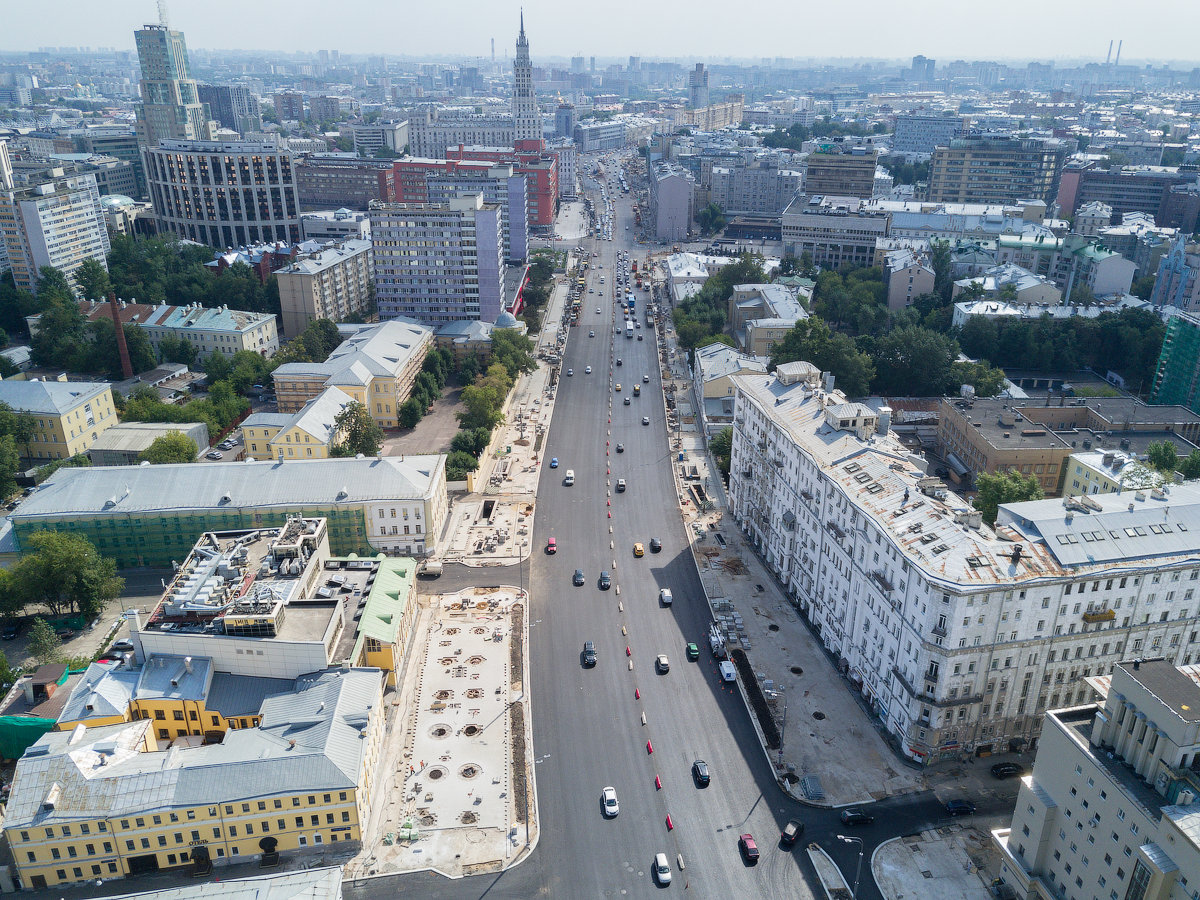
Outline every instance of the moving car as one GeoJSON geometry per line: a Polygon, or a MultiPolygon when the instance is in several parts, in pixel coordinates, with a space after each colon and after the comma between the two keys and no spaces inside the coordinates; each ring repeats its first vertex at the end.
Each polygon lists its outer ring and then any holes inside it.
{"type": "Polygon", "coordinates": [[[550,468],[558,468],[559,464],[559,461],[557,457],[553,457],[550,462],[550,468]]]}
{"type": "Polygon", "coordinates": [[[590,330],[592,331],[589,331],[589,338],[594,338],[595,334],[594,330],[590,330]]]}
{"type": "Polygon", "coordinates": [[[616,383],[615,386],[615,390],[616,392],[620,392],[622,391],[622,387],[621,383],[616,383]]]}
{"type": "Polygon", "coordinates": [[[660,552],[662,548],[662,544],[660,540],[656,538],[652,538],[650,542],[650,550],[652,553],[656,553],[660,552]]]}
{"type": "Polygon", "coordinates": [[[656,854],[653,865],[653,870],[656,881],[661,885],[665,885],[671,883],[671,871],[666,854],[661,852],[656,854]]]}
{"type": "Polygon", "coordinates": [[[554,537],[550,537],[547,542],[546,553],[552,555],[556,553],[557,551],[556,539],[554,537]]]}
{"type": "Polygon", "coordinates": [[[623,366],[623,362],[622,358],[617,358],[616,361],[616,366],[619,366],[617,367],[623,366]]]}
{"type": "Polygon", "coordinates": [[[644,545],[640,542],[635,542],[633,546],[633,552],[634,556],[639,558],[644,556],[644,545]]]}
{"type": "Polygon", "coordinates": [[[595,310],[596,314],[601,314],[601,307],[597,306],[595,310]]]}
{"type": "Polygon", "coordinates": [[[691,773],[694,781],[698,786],[703,787],[708,786],[711,780],[710,771],[706,762],[702,759],[698,759],[693,762],[691,769],[691,773]]]}
{"type": "Polygon", "coordinates": [[[686,646],[686,656],[689,661],[694,661],[698,660],[700,653],[698,645],[693,642],[689,642],[686,646]]]}
{"type": "Polygon", "coordinates": [[[722,680],[726,682],[736,682],[736,668],[732,662],[728,660],[722,660],[719,664],[719,670],[722,680]]]}
{"type": "Polygon", "coordinates": [[[670,666],[668,657],[664,654],[659,654],[656,658],[655,662],[656,670],[661,674],[665,674],[669,672],[670,666]]]}
{"type": "Polygon", "coordinates": [[[624,451],[624,447],[623,443],[618,443],[616,446],[616,452],[619,453],[623,453],[624,451]]]}
{"type": "Polygon", "coordinates": [[[954,799],[946,802],[946,811],[950,816],[973,815],[976,811],[976,805],[967,800],[963,799],[954,799]]]}
{"type": "Polygon", "coordinates": [[[848,825],[871,825],[874,821],[874,817],[860,810],[854,809],[843,809],[840,814],[840,819],[843,824],[848,825]]]}
{"type": "Polygon", "coordinates": [[[563,486],[573,486],[575,483],[575,474],[573,469],[568,469],[564,477],[563,482],[563,486]]]}
{"type": "Polygon", "coordinates": [[[573,585],[577,586],[581,586],[585,584],[585,577],[582,569],[576,569],[573,576],[573,585]]]}
{"type": "Polygon", "coordinates": [[[585,667],[591,667],[596,665],[597,659],[594,642],[590,641],[585,641],[583,647],[583,663],[585,667]]]}
{"type": "Polygon", "coordinates": [[[602,590],[608,590],[611,586],[611,574],[606,570],[601,572],[598,581],[598,587],[602,590]]]}
{"type": "Polygon", "coordinates": [[[786,846],[790,846],[794,845],[797,839],[803,834],[804,826],[802,822],[793,819],[787,822],[781,832],[780,841],[786,846]]]}
{"type": "Polygon", "coordinates": [[[642,425],[647,427],[650,423],[649,417],[648,416],[644,416],[642,420],[642,425]]]}
{"type": "Polygon", "coordinates": [[[635,384],[633,390],[634,396],[640,396],[640,392],[641,386],[636,384],[635,384]]]}
{"type": "Polygon", "coordinates": [[[627,487],[625,478],[619,478],[616,484],[616,493],[625,492],[627,487]]]}
{"type": "Polygon", "coordinates": [[[1021,764],[1010,762],[1002,762],[992,766],[990,770],[994,778],[1002,779],[1020,776],[1025,774],[1025,768],[1021,764]]]}
{"type": "Polygon", "coordinates": [[[631,405],[631,398],[627,395],[624,399],[624,405],[629,406],[627,405],[631,405]]]}
{"type": "Polygon", "coordinates": [[[739,850],[747,863],[755,863],[759,858],[759,850],[751,834],[747,833],[739,836],[738,843],[739,850]]]}
{"type": "Polygon", "coordinates": [[[591,374],[592,372],[592,367],[589,365],[585,367],[585,374],[591,374]]]}
{"type": "Polygon", "coordinates": [[[670,606],[673,601],[672,593],[670,588],[662,588],[660,590],[659,599],[661,604],[665,606],[670,606]]]}
{"type": "Polygon", "coordinates": [[[642,378],[642,382],[645,383],[649,383],[650,379],[648,374],[643,374],[642,378]]]}
{"type": "Polygon", "coordinates": [[[602,803],[604,815],[609,818],[616,817],[619,813],[619,805],[614,786],[605,786],[602,792],[602,803]]]}
{"type": "Polygon", "coordinates": [[[568,368],[566,372],[567,376],[569,377],[573,376],[573,370],[572,368],[568,368]]]}

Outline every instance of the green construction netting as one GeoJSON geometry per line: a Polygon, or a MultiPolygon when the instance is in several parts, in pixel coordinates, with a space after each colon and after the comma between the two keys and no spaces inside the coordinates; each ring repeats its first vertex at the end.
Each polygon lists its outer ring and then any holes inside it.
{"type": "Polygon", "coordinates": [[[39,738],[53,729],[56,719],[23,716],[0,716],[0,758],[18,760],[28,747],[35,743],[39,738]]]}

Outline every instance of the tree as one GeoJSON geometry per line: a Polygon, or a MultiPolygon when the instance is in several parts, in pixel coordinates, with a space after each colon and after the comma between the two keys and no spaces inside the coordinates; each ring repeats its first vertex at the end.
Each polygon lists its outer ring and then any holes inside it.
{"type": "Polygon", "coordinates": [[[159,342],[159,354],[164,362],[184,364],[190,368],[197,362],[198,352],[194,344],[173,334],[167,334],[159,342]]]}
{"type": "Polygon", "coordinates": [[[873,364],[869,356],[858,349],[853,340],[848,336],[832,332],[827,324],[819,318],[801,319],[771,351],[770,362],[772,369],[785,362],[807,361],[821,369],[833,373],[838,385],[847,396],[861,396],[867,393],[875,373],[873,364]]]}
{"type": "Polygon", "coordinates": [[[465,428],[486,428],[490,431],[503,421],[503,405],[513,382],[502,364],[496,363],[490,366],[485,374],[478,377],[474,383],[464,388],[461,397],[465,410],[456,414],[461,426],[465,428]]]}
{"type": "Polygon", "coordinates": [[[1147,461],[1151,467],[1166,475],[1172,475],[1179,464],[1178,452],[1175,444],[1171,441],[1151,442],[1147,447],[1147,461]]]}
{"type": "Polygon", "coordinates": [[[28,651],[38,664],[44,664],[52,662],[57,658],[60,645],[59,639],[50,626],[42,617],[35,617],[31,625],[28,643],[28,651]]]}
{"type": "Polygon", "coordinates": [[[732,434],[732,427],[726,427],[709,439],[709,449],[715,459],[724,479],[728,480],[731,464],[732,434]]]}
{"type": "Polygon", "coordinates": [[[1043,492],[1036,478],[1022,475],[1018,470],[999,474],[980,473],[976,479],[977,496],[974,501],[975,508],[980,511],[984,520],[990,525],[994,524],[998,511],[999,505],[1003,504],[1042,499],[1043,492]]]}
{"type": "Polygon", "coordinates": [[[399,427],[409,429],[414,428],[419,422],[423,416],[425,407],[417,400],[410,397],[398,408],[398,421],[399,427]]]}
{"type": "Polygon", "coordinates": [[[145,461],[154,464],[189,463],[196,461],[199,450],[195,441],[180,431],[171,431],[166,434],[159,436],[139,456],[139,461],[145,461]]]}
{"type": "Polygon", "coordinates": [[[1184,478],[1188,480],[1192,480],[1200,478],[1200,449],[1193,449],[1188,456],[1180,460],[1177,468],[1184,478]]]}
{"type": "Polygon", "coordinates": [[[1003,387],[1006,379],[1003,371],[990,365],[986,360],[978,362],[955,361],[952,366],[952,378],[951,389],[956,385],[970,384],[975,390],[978,397],[991,397],[997,395],[1003,387]]]}
{"type": "Polygon", "coordinates": [[[103,301],[107,299],[109,294],[112,290],[112,286],[106,266],[93,258],[87,258],[75,269],[74,278],[81,296],[86,299],[103,301]]]}
{"type": "Polygon", "coordinates": [[[101,556],[93,545],[84,536],[62,532],[38,531],[29,536],[27,553],[10,570],[12,591],[23,606],[42,605],[56,617],[73,611],[89,621],[101,613],[105,604],[119,596],[125,581],[117,576],[114,559],[101,556]]]}
{"type": "Polygon", "coordinates": [[[536,368],[535,349],[532,339],[516,330],[517,329],[494,329],[492,335],[492,360],[503,365],[510,378],[515,379],[519,374],[532,371],[536,368]]]}
{"type": "Polygon", "coordinates": [[[73,300],[74,293],[69,282],[64,273],[52,266],[41,266],[39,272],[37,291],[38,296],[43,302],[52,297],[67,300],[73,300]]]}
{"type": "Polygon", "coordinates": [[[354,456],[360,454],[367,457],[378,456],[385,436],[383,430],[373,418],[365,405],[357,401],[353,401],[345,406],[334,418],[335,433],[341,436],[333,449],[335,456],[354,456]]]}
{"type": "Polygon", "coordinates": [[[477,470],[479,465],[478,459],[471,454],[461,451],[452,451],[447,456],[446,469],[448,481],[461,481],[465,479],[467,473],[477,470]]]}
{"type": "Polygon", "coordinates": [[[721,207],[715,203],[709,203],[707,206],[697,211],[694,217],[702,234],[709,235],[720,231],[727,225],[727,219],[721,207]]]}
{"type": "Polygon", "coordinates": [[[902,327],[874,340],[875,347],[871,355],[876,369],[876,375],[871,388],[878,394],[903,396],[942,396],[953,385],[952,367],[958,353],[958,346],[951,338],[919,327],[902,327]]]}

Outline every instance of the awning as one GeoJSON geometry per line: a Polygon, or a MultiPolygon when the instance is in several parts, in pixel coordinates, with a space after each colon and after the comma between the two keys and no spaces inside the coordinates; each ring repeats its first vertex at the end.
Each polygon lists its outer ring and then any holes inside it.
{"type": "Polygon", "coordinates": [[[947,464],[954,472],[960,476],[968,474],[969,470],[955,454],[952,452],[947,454],[946,459],[947,464]]]}

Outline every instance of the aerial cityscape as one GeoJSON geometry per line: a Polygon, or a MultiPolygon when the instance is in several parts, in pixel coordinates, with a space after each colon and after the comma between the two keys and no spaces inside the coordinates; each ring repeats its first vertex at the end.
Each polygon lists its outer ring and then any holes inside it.
{"type": "Polygon", "coordinates": [[[272,33],[241,8],[137,3],[104,10],[69,1],[8,11],[0,48],[0,890],[46,898],[341,900],[649,896],[1014,900],[1181,900],[1200,897],[1200,67],[1196,9],[1153,25],[1097,15],[1048,41],[1076,12],[1015,7],[997,24],[967,8],[953,28],[887,28],[872,0],[859,13],[880,28],[849,42],[850,10],[821,9],[795,48],[763,18],[696,9],[673,37],[663,9],[595,11],[594,28],[556,7],[354,8],[338,14],[301,0],[272,33]]]}

